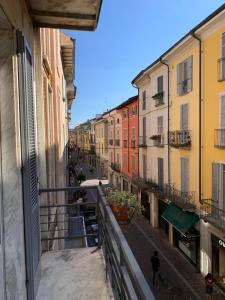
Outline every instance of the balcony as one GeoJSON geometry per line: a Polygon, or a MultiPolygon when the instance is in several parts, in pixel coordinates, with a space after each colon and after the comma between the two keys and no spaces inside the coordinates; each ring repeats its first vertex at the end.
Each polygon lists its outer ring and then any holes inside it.
{"type": "Polygon", "coordinates": [[[203,212],[203,219],[213,224],[219,228],[223,230],[225,230],[225,210],[220,209],[218,206],[218,202],[215,201],[211,199],[203,199],[201,208],[203,212]]]}
{"type": "Polygon", "coordinates": [[[164,104],[164,92],[162,91],[163,92],[158,92],[158,93],[152,96],[152,97],[155,101],[155,105],[156,107],[160,106],[164,104]]]}
{"type": "Polygon", "coordinates": [[[112,145],[113,147],[113,139],[109,139],[109,145],[112,145]]]}
{"type": "Polygon", "coordinates": [[[215,129],[214,132],[214,146],[218,148],[225,148],[225,129],[215,129]]]}
{"type": "Polygon", "coordinates": [[[152,136],[149,138],[153,140],[153,146],[158,147],[164,147],[164,134],[157,134],[152,136]]]}
{"type": "Polygon", "coordinates": [[[131,140],[131,148],[135,149],[136,144],[135,140],[131,140]]]}
{"type": "Polygon", "coordinates": [[[178,148],[190,149],[191,147],[191,131],[189,130],[178,130],[174,131],[170,131],[169,134],[169,144],[171,147],[178,148]]]}
{"type": "Polygon", "coordinates": [[[116,139],[115,141],[115,145],[118,146],[120,146],[120,139],[116,139]]]}
{"type": "Polygon", "coordinates": [[[222,81],[225,80],[225,57],[223,57],[219,59],[218,62],[218,71],[219,75],[218,77],[218,81],[222,81]]]}
{"type": "Polygon", "coordinates": [[[165,184],[161,186],[159,186],[156,190],[156,194],[158,198],[166,198],[172,202],[173,202],[178,206],[184,209],[191,210],[195,210],[196,206],[195,201],[195,192],[191,191],[186,192],[179,190],[174,187],[174,185],[165,184]]]}
{"type": "Polygon", "coordinates": [[[87,186],[85,187],[73,187],[53,189],[46,189],[40,190],[40,194],[47,193],[51,193],[55,194],[64,192],[68,193],[74,197],[71,204],[53,205],[44,205],[40,207],[40,214],[42,234],[42,246],[49,247],[49,242],[53,247],[44,249],[41,259],[41,279],[37,296],[38,300],[58,299],[73,300],[75,294],[77,299],[98,299],[102,300],[115,299],[126,299],[155,300],[153,295],[113,214],[109,206],[106,201],[103,191],[99,186],[87,186]],[[88,240],[88,246],[93,242],[97,247],[93,249],[85,246],[81,248],[80,241],[88,240]],[[48,226],[44,223],[54,220],[54,226],[55,230],[48,231],[48,226]],[[57,215],[57,223],[55,218],[49,217],[49,212],[57,215]],[[77,218],[83,218],[83,222],[73,222],[77,218]],[[77,196],[81,196],[77,202],[77,196]],[[48,251],[52,249],[56,251],[48,251]]]}
{"type": "Polygon", "coordinates": [[[139,147],[147,148],[147,137],[145,136],[139,136],[139,147]]]}
{"type": "Polygon", "coordinates": [[[111,169],[112,169],[117,172],[120,172],[121,170],[121,165],[118,163],[111,163],[111,169]]]}
{"type": "Polygon", "coordinates": [[[123,144],[124,148],[127,148],[127,140],[123,140],[123,144]]]}

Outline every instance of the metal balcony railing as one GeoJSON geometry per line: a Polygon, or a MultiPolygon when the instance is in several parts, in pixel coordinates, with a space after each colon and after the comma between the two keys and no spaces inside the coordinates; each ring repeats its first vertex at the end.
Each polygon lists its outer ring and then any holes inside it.
{"type": "Polygon", "coordinates": [[[135,140],[131,140],[131,148],[133,148],[134,149],[136,145],[136,141],[135,140]]]}
{"type": "Polygon", "coordinates": [[[146,149],[147,145],[147,137],[145,136],[139,136],[139,147],[145,147],[146,149]]]}
{"type": "Polygon", "coordinates": [[[40,189],[40,193],[55,193],[59,192],[78,193],[84,194],[79,198],[79,202],[75,202],[71,204],[53,205],[46,205],[40,206],[42,234],[46,234],[46,238],[42,238],[42,242],[49,242],[62,240],[66,242],[70,242],[82,238],[94,237],[99,248],[102,247],[106,265],[106,278],[110,280],[115,299],[122,299],[126,300],[130,299],[151,300],[156,300],[151,291],[137,262],[112,212],[110,207],[107,203],[102,189],[98,186],[90,186],[88,187],[72,187],[52,189],[40,189]],[[52,234],[44,232],[49,227],[49,222],[52,218],[47,214],[54,209],[54,215],[58,217],[53,218],[55,228],[60,227],[58,234],[52,234]],[[81,234],[80,225],[83,224],[86,226],[93,221],[96,223],[92,223],[93,233],[87,233],[81,234]],[[85,194],[90,191],[94,201],[84,202],[85,194]],[[85,207],[90,205],[95,215],[88,215],[87,210],[85,212],[85,207]],[[73,221],[80,217],[84,219],[84,223],[73,221]],[[93,195],[93,189],[95,192],[93,195]]]}
{"type": "Polygon", "coordinates": [[[225,230],[225,210],[221,210],[223,209],[219,208],[219,204],[218,202],[211,199],[202,199],[202,203],[201,208],[203,212],[203,219],[204,219],[209,222],[224,230],[225,230]]]}
{"type": "Polygon", "coordinates": [[[113,139],[109,139],[109,145],[113,145],[113,139]]]}
{"type": "Polygon", "coordinates": [[[153,96],[152,97],[155,101],[155,105],[156,107],[164,104],[164,92],[162,91],[163,92],[159,92],[153,96]]]}
{"type": "Polygon", "coordinates": [[[121,165],[118,163],[111,163],[111,168],[116,171],[119,172],[121,171],[121,165]]]}
{"type": "Polygon", "coordinates": [[[127,140],[123,140],[123,144],[124,148],[127,148],[127,140]]]}
{"type": "Polygon", "coordinates": [[[218,148],[225,148],[225,129],[215,129],[214,132],[214,146],[218,148]]]}
{"type": "Polygon", "coordinates": [[[153,136],[149,138],[153,140],[153,146],[160,147],[164,147],[164,134],[155,134],[157,135],[153,135],[153,136]]]}
{"type": "Polygon", "coordinates": [[[218,62],[218,74],[219,72],[218,76],[218,80],[221,81],[225,80],[225,57],[223,57],[219,59],[218,62]]]}
{"type": "Polygon", "coordinates": [[[189,149],[191,146],[191,131],[189,130],[177,130],[175,131],[170,131],[169,134],[169,144],[171,147],[180,148],[185,148],[189,149]]]}

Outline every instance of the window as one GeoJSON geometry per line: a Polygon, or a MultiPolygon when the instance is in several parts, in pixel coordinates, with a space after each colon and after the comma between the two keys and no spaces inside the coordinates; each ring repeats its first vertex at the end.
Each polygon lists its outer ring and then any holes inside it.
{"type": "Polygon", "coordinates": [[[137,113],[137,106],[132,106],[131,109],[131,115],[136,115],[137,113]]]}
{"type": "Polygon", "coordinates": [[[177,66],[177,95],[182,95],[192,91],[192,61],[193,59],[191,55],[190,57],[185,60],[179,64],[177,66]]]}
{"type": "Polygon", "coordinates": [[[117,124],[121,123],[120,122],[119,117],[117,120],[117,124]]]}
{"type": "Polygon", "coordinates": [[[222,35],[221,40],[221,59],[219,60],[220,66],[220,78],[218,79],[223,80],[225,80],[225,31],[222,35]]]}
{"type": "Polygon", "coordinates": [[[136,157],[134,156],[132,156],[132,173],[135,173],[136,168],[135,163],[136,157]]]}
{"type": "Polygon", "coordinates": [[[131,135],[131,139],[134,140],[135,140],[135,127],[132,127],[131,135]]]}
{"type": "Polygon", "coordinates": [[[127,168],[128,164],[128,158],[127,153],[124,153],[123,156],[123,164],[124,168],[127,168]]]}
{"type": "Polygon", "coordinates": [[[184,104],[180,106],[180,129],[183,130],[188,130],[188,104],[184,104]]]}
{"type": "Polygon", "coordinates": [[[163,186],[164,182],[164,175],[163,162],[163,158],[158,158],[158,184],[161,188],[163,186]]]}
{"type": "Polygon", "coordinates": [[[213,205],[220,209],[225,210],[225,165],[223,164],[216,163],[212,163],[212,200],[214,201],[213,205]]]}
{"type": "Polygon", "coordinates": [[[113,120],[111,120],[111,125],[113,125],[113,120]]]}
{"type": "Polygon", "coordinates": [[[161,76],[157,78],[157,91],[158,93],[162,93],[163,91],[163,76],[161,76]]]}
{"type": "Polygon", "coordinates": [[[221,96],[220,107],[220,125],[219,136],[220,146],[225,146],[225,95],[223,95],[221,96]]]}
{"type": "Polygon", "coordinates": [[[127,109],[123,110],[123,118],[127,118],[127,110],[125,110],[127,109]]]}
{"type": "Polygon", "coordinates": [[[189,190],[189,159],[187,158],[181,157],[181,192],[188,192],[189,190]]]}
{"type": "Polygon", "coordinates": [[[124,137],[122,138],[125,140],[127,140],[127,128],[124,128],[123,133],[124,137]]]}
{"type": "Polygon", "coordinates": [[[104,152],[103,147],[103,143],[102,145],[102,156],[104,152]]]}
{"type": "Polygon", "coordinates": [[[146,142],[146,117],[143,117],[142,122],[143,122],[142,126],[143,124],[143,143],[145,146],[146,142]]]}
{"type": "Polygon", "coordinates": [[[116,157],[117,164],[120,164],[120,154],[118,153],[117,152],[116,157]]]}
{"type": "Polygon", "coordinates": [[[142,110],[145,110],[146,108],[146,91],[143,91],[142,96],[142,110]]]}
{"type": "Polygon", "coordinates": [[[163,134],[163,116],[159,116],[158,118],[157,116],[157,124],[158,130],[158,134],[163,134]]]}

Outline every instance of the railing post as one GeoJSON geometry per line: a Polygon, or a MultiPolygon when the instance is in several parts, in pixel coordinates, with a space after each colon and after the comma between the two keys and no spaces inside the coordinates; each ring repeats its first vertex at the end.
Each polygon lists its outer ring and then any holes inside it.
{"type": "Polygon", "coordinates": [[[123,284],[123,276],[122,272],[124,263],[124,259],[123,254],[121,247],[119,248],[120,258],[120,298],[121,300],[125,299],[124,295],[123,284]]]}
{"type": "Polygon", "coordinates": [[[97,190],[97,208],[96,212],[97,216],[98,230],[98,248],[100,249],[102,244],[101,231],[102,230],[101,225],[100,207],[100,197],[98,189],[97,190]]]}

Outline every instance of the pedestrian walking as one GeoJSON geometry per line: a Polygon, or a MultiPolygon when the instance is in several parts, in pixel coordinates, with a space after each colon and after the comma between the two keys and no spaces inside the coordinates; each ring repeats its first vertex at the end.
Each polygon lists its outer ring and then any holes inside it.
{"type": "Polygon", "coordinates": [[[212,300],[213,288],[213,281],[212,274],[210,273],[208,273],[205,277],[206,295],[206,299],[208,300],[212,300]]]}
{"type": "Polygon", "coordinates": [[[153,275],[152,280],[154,287],[155,285],[156,276],[158,275],[159,279],[162,281],[163,279],[160,272],[160,259],[158,257],[158,253],[159,252],[155,251],[153,256],[151,257],[150,261],[152,265],[152,267],[153,275]]]}

